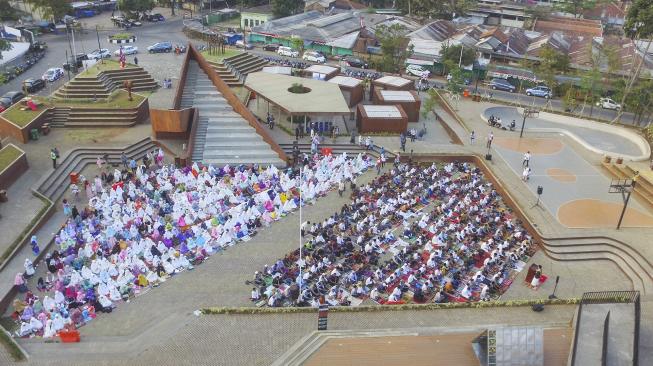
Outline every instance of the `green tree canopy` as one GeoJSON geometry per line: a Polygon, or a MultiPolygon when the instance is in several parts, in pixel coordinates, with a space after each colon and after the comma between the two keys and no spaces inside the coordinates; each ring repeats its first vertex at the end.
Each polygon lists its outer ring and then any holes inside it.
{"type": "Polygon", "coordinates": [[[635,0],[628,11],[624,25],[624,30],[625,34],[632,38],[650,38],[653,34],[653,0],[635,0]]]}
{"type": "Polygon", "coordinates": [[[476,53],[473,49],[469,47],[465,47],[461,45],[454,45],[452,46],[446,46],[441,48],[440,53],[441,58],[443,63],[449,61],[456,65],[460,64],[462,66],[473,64],[476,58],[476,53]],[[461,50],[462,52],[462,59],[461,56],[461,50]]]}
{"type": "Polygon", "coordinates": [[[375,35],[380,44],[382,55],[381,67],[382,71],[391,72],[398,72],[404,67],[405,60],[411,56],[413,52],[413,47],[408,45],[409,41],[405,36],[407,33],[407,28],[400,24],[393,24],[389,26],[383,24],[376,27],[375,35]]]}
{"type": "Polygon", "coordinates": [[[595,8],[599,4],[604,0],[564,0],[566,1],[556,2],[555,7],[556,10],[574,15],[575,18],[580,18],[584,11],[595,8]]]}
{"type": "Polygon", "coordinates": [[[296,14],[300,12],[303,8],[304,2],[300,0],[272,0],[272,10],[273,14],[277,17],[284,17],[296,14]]]}
{"type": "Polygon", "coordinates": [[[122,11],[127,13],[128,17],[138,18],[142,14],[153,9],[155,5],[154,0],[119,0],[119,6],[122,11]]]}
{"type": "MultiPolygon", "coordinates": [[[[6,51],[11,50],[13,46],[12,45],[9,41],[4,39],[0,39],[0,51],[6,51]]],[[[2,55],[0,52],[0,59],[2,59],[2,55]]]]}
{"type": "Polygon", "coordinates": [[[43,18],[56,20],[60,20],[66,15],[72,12],[72,8],[70,4],[67,0],[29,0],[28,2],[33,9],[38,9],[43,14],[43,18]]]}
{"type": "Polygon", "coordinates": [[[301,54],[303,52],[304,46],[304,41],[302,38],[296,37],[291,37],[290,40],[291,47],[296,50],[301,54]]]}
{"type": "Polygon", "coordinates": [[[13,20],[17,20],[18,18],[17,11],[11,5],[8,0],[0,0],[0,20],[5,21],[13,20]]]}
{"type": "Polygon", "coordinates": [[[536,70],[536,73],[540,79],[544,80],[549,87],[553,88],[555,84],[555,75],[558,73],[563,73],[568,71],[570,67],[570,59],[568,55],[559,52],[547,45],[542,48],[539,55],[540,60],[536,70]]]}
{"type": "Polygon", "coordinates": [[[435,19],[452,19],[455,15],[459,15],[463,14],[475,3],[470,0],[396,0],[395,6],[403,12],[407,14],[409,13],[414,16],[422,18],[435,19]]]}

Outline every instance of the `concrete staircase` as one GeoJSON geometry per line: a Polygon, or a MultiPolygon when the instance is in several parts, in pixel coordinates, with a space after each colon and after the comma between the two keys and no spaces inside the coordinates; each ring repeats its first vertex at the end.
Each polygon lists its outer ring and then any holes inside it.
{"type": "MultiPolygon", "coordinates": [[[[651,208],[653,208],[653,183],[644,176],[640,176],[637,181],[635,188],[633,192],[635,197],[641,202],[651,208]]],[[[607,163],[603,161],[602,165],[604,169],[614,177],[618,179],[632,179],[636,172],[629,166],[625,164],[607,163]]]]}
{"type": "Polygon", "coordinates": [[[555,260],[562,261],[610,261],[617,265],[622,272],[630,279],[633,284],[633,289],[643,294],[653,294],[653,265],[649,260],[636,250],[627,244],[617,240],[606,237],[580,237],[578,238],[568,238],[544,239],[541,245],[546,255],[555,260]]]}
{"type": "Polygon", "coordinates": [[[269,62],[257,56],[250,53],[245,52],[238,55],[227,58],[224,59],[224,64],[231,67],[236,70],[243,78],[249,73],[259,71],[269,62]]]}
{"type": "Polygon", "coordinates": [[[234,111],[230,104],[225,100],[206,74],[199,67],[196,61],[190,61],[188,73],[181,100],[181,108],[196,107],[199,113],[199,123],[196,130],[192,160],[219,166],[245,164],[255,164],[285,166],[285,164],[271,147],[242,116],[234,111]]]}
{"type": "Polygon", "coordinates": [[[235,87],[242,86],[243,82],[230,70],[228,66],[223,63],[219,63],[212,61],[208,61],[208,62],[218,74],[226,84],[230,87],[235,87]]]}
{"type": "MultiPolygon", "coordinates": [[[[158,147],[147,137],[131,145],[120,148],[106,147],[94,147],[76,148],[67,153],[59,163],[56,169],[51,171],[46,175],[36,184],[35,189],[40,193],[54,201],[58,200],[66,191],[70,183],[69,178],[70,173],[82,171],[86,166],[94,164],[99,156],[108,155],[109,164],[121,164],[120,156],[123,151],[130,158],[141,159],[148,152],[158,147]]],[[[86,177],[90,179],[93,177],[86,177]]]]}
{"type": "Polygon", "coordinates": [[[60,98],[79,99],[90,99],[94,98],[101,99],[107,99],[113,91],[122,87],[123,80],[132,80],[132,91],[136,92],[141,91],[153,90],[157,88],[158,84],[147,71],[140,67],[130,67],[122,70],[108,70],[102,71],[96,75],[92,76],[79,75],[65,84],[54,93],[54,97],[60,98]]]}
{"type": "Polygon", "coordinates": [[[49,113],[48,120],[51,127],[55,128],[60,127],[64,127],[68,119],[70,112],[70,107],[57,107],[50,110],[49,113]]]}

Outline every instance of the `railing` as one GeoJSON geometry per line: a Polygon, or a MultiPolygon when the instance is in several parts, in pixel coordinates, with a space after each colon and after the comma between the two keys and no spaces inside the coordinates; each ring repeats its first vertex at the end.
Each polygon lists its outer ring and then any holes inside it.
{"type": "Polygon", "coordinates": [[[606,366],[607,364],[607,357],[608,341],[609,337],[610,321],[610,312],[609,310],[604,321],[603,328],[602,351],[601,360],[601,364],[602,366],[606,366]]]}
{"type": "MultiPolygon", "coordinates": [[[[183,94],[183,90],[186,82],[188,70],[188,66],[190,59],[190,52],[187,52],[184,58],[180,75],[179,80],[176,87],[175,95],[173,103],[173,109],[180,109],[181,103],[181,99],[183,94]]],[[[190,43],[189,46],[190,49],[190,43]]]]}
{"type": "Polygon", "coordinates": [[[191,119],[191,129],[189,135],[187,148],[185,152],[186,166],[192,165],[192,156],[194,148],[196,135],[199,122],[199,110],[196,108],[192,108],[193,112],[191,119]]]}
{"type": "MultiPolygon", "coordinates": [[[[583,305],[594,304],[625,303],[633,303],[635,308],[635,326],[633,350],[633,365],[638,366],[639,333],[641,316],[640,311],[640,291],[603,291],[601,292],[588,292],[584,293],[580,301],[573,342],[572,347],[571,366],[575,366],[577,351],[577,347],[580,330],[579,328],[583,309],[583,305]]],[[[607,341],[605,329],[603,343],[604,341],[603,352],[607,351],[606,343],[607,341]]],[[[603,354],[601,359],[604,360],[605,353],[603,354]]],[[[605,321],[609,321],[608,317],[605,321]]]]}

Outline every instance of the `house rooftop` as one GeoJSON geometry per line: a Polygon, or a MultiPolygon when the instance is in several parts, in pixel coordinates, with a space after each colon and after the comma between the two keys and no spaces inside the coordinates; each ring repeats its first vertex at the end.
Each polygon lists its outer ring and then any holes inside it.
{"type": "Polygon", "coordinates": [[[543,33],[549,34],[556,31],[560,31],[567,34],[574,35],[583,35],[593,37],[598,37],[602,36],[602,25],[599,20],[581,19],[576,19],[560,17],[550,17],[545,20],[537,20],[535,23],[534,30],[543,33]]]}
{"type": "Polygon", "coordinates": [[[266,5],[262,5],[249,8],[245,9],[242,10],[242,13],[246,13],[267,14],[273,14],[272,7],[270,4],[264,4],[266,5]]]}

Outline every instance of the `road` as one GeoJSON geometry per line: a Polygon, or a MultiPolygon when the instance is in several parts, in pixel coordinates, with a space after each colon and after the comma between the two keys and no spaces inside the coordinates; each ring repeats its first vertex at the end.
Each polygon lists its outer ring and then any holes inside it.
{"type": "MultiPolygon", "coordinates": [[[[142,61],[149,63],[159,58],[176,57],[172,54],[160,54],[148,55],[145,48],[157,42],[168,41],[173,43],[186,44],[188,39],[182,31],[182,21],[180,16],[163,22],[154,23],[144,22],[143,26],[130,28],[129,32],[135,34],[137,38],[135,45],[139,48],[139,52],[136,56],[142,61]]],[[[61,67],[66,58],[66,52],[71,55],[67,34],[46,34],[39,37],[39,40],[47,42],[48,47],[44,57],[30,69],[8,83],[0,86],[0,95],[12,90],[21,90],[21,82],[28,78],[40,78],[47,69],[53,67],[61,67]]],[[[89,53],[98,48],[98,36],[93,26],[93,30],[85,30],[80,34],[76,31],[75,38],[75,52],[80,53],[89,53]]],[[[120,32],[119,28],[99,32],[99,40],[101,48],[108,48],[112,53],[120,47],[108,43],[107,36],[120,32]]],[[[64,77],[47,85],[38,95],[49,95],[62,85],[68,81],[68,73],[65,73],[64,77]]],[[[129,62],[133,61],[133,55],[127,56],[129,62]]],[[[97,17],[109,16],[108,12],[97,17]]],[[[168,71],[175,73],[174,69],[168,71]]],[[[75,77],[71,72],[70,77],[75,77]]],[[[116,55],[111,58],[117,59],[116,55]]]]}
{"type": "MultiPolygon", "coordinates": [[[[144,22],[143,26],[131,28],[129,32],[134,33],[138,39],[136,45],[139,49],[138,59],[149,65],[154,64],[162,57],[175,57],[170,55],[149,55],[144,52],[146,47],[156,42],[167,41],[184,44],[189,41],[182,31],[182,18],[178,16],[174,18],[168,18],[165,22],[155,23],[144,22]]],[[[66,50],[71,53],[68,38],[65,34],[61,35],[48,34],[41,36],[40,40],[47,42],[48,48],[45,57],[29,70],[7,84],[0,86],[0,94],[13,90],[20,90],[22,81],[30,77],[39,78],[48,68],[61,66],[65,60],[66,50]]],[[[97,17],[88,19],[92,23],[86,26],[91,29],[75,35],[75,52],[88,53],[96,49],[98,44],[98,36],[94,30],[94,23],[107,23],[108,12],[97,17]]],[[[529,97],[523,94],[506,92],[497,90],[487,90],[493,92],[493,98],[510,103],[519,103],[524,106],[532,106],[543,108],[547,103],[547,99],[536,97],[529,97]]],[[[109,44],[106,38],[111,34],[119,32],[119,27],[111,30],[99,31],[100,47],[109,49],[112,53],[117,49],[116,45],[109,44]]],[[[592,117],[608,121],[614,120],[616,111],[602,109],[595,106],[592,111],[592,117]]],[[[55,82],[49,84],[38,94],[43,95],[50,94],[68,80],[67,72],[65,77],[55,82]]],[[[254,48],[251,52],[260,56],[269,56],[297,61],[301,61],[301,58],[292,58],[280,56],[273,52],[265,51],[259,48],[254,48]]],[[[565,111],[560,99],[551,99],[550,108],[554,111],[565,111]]],[[[634,115],[627,112],[622,115],[621,124],[634,125],[634,115]]],[[[441,78],[433,78],[429,81],[440,89],[446,86],[446,81],[441,78]]],[[[588,105],[583,113],[584,117],[590,118],[590,108],[588,105]]],[[[335,60],[328,60],[327,65],[339,66],[339,62],[335,60]]],[[[374,70],[367,70],[348,67],[349,69],[361,71],[374,72],[374,70]]],[[[486,91],[486,87],[478,85],[483,95],[486,91]]],[[[129,61],[133,60],[133,56],[128,56],[129,61]]],[[[202,43],[196,39],[195,43],[202,43]]]]}

